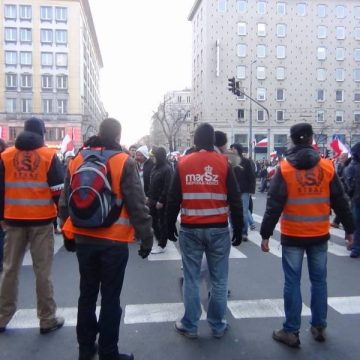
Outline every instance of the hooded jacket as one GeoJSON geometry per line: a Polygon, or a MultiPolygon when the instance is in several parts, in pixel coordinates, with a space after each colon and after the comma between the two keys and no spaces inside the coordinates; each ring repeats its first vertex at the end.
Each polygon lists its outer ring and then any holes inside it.
{"type": "MultiPolygon", "coordinates": [[[[282,175],[279,167],[271,181],[268,196],[265,213],[262,221],[260,233],[263,239],[269,239],[273,234],[273,232],[286,204],[288,195],[286,183],[282,175]]],[[[330,184],[330,206],[335,212],[347,233],[354,233],[354,226],[350,208],[339,177],[335,174],[330,184]]],[[[302,170],[310,169],[317,165],[320,160],[319,154],[313,149],[311,145],[298,145],[290,149],[286,154],[286,158],[289,163],[297,169],[302,170]]],[[[318,237],[301,237],[287,236],[281,233],[281,241],[282,245],[291,246],[297,246],[304,247],[312,245],[324,243],[330,238],[330,234],[318,237]]]]}

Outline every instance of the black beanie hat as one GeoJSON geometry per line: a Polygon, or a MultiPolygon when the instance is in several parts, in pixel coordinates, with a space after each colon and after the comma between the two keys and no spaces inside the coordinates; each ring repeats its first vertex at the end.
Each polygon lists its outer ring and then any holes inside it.
{"type": "Polygon", "coordinates": [[[44,121],[35,117],[33,117],[25,121],[24,126],[24,130],[27,131],[35,133],[41,136],[44,136],[45,132],[46,132],[45,127],[44,121]]]}
{"type": "Polygon", "coordinates": [[[215,146],[220,147],[221,147],[227,144],[227,137],[226,133],[225,133],[221,131],[215,131],[215,146]]]}
{"type": "Polygon", "coordinates": [[[202,150],[200,149],[209,150],[213,150],[215,141],[215,136],[214,129],[210,124],[206,123],[201,123],[198,127],[195,132],[194,137],[194,143],[197,148],[197,149],[202,150]]]}
{"type": "Polygon", "coordinates": [[[300,123],[295,125],[290,128],[290,136],[294,143],[297,144],[301,144],[306,142],[313,134],[313,130],[311,125],[307,123],[300,123]]]}
{"type": "Polygon", "coordinates": [[[231,144],[230,148],[233,149],[233,148],[237,150],[238,155],[241,156],[243,153],[243,147],[242,145],[238,143],[233,143],[235,144],[231,144]]]}

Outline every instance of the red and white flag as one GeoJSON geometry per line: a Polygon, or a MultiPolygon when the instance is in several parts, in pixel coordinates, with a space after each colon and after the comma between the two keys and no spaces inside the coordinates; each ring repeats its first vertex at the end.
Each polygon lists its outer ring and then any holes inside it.
{"type": "Polygon", "coordinates": [[[60,149],[62,154],[64,154],[69,151],[74,151],[75,149],[74,143],[73,142],[69,135],[67,134],[62,141],[60,149]]]}
{"type": "Polygon", "coordinates": [[[256,142],[256,147],[267,147],[268,143],[268,139],[266,138],[265,138],[261,140],[257,143],[256,142]]]}
{"type": "Polygon", "coordinates": [[[349,151],[348,147],[340,141],[340,140],[336,135],[330,144],[330,148],[331,147],[334,153],[334,157],[332,158],[335,158],[339,156],[343,153],[348,153],[349,151]]]}

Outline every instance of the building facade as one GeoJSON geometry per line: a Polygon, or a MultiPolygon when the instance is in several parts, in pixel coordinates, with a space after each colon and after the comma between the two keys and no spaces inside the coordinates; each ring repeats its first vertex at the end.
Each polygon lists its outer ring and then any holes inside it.
{"type": "Polygon", "coordinates": [[[257,159],[266,156],[266,152],[274,149],[281,153],[286,147],[290,127],[298,122],[308,122],[312,124],[319,147],[323,152],[335,136],[350,146],[360,141],[360,2],[353,0],[273,0],[196,0],[188,18],[192,22],[193,30],[192,80],[193,84],[192,114],[194,122],[210,122],[218,129],[226,132],[230,140],[241,143],[246,147],[253,146],[253,154],[257,159]],[[228,91],[228,79],[234,77],[245,95],[236,96],[228,91]],[[269,148],[255,146],[263,138],[269,138],[269,148]],[[247,95],[258,102],[250,101],[247,95]]]}
{"type": "Polygon", "coordinates": [[[96,132],[98,124],[105,116],[105,110],[100,100],[99,87],[99,70],[103,66],[102,59],[88,0],[5,0],[0,7],[0,17],[2,24],[0,28],[0,63],[2,67],[0,78],[0,137],[11,144],[23,127],[24,120],[32,116],[38,117],[44,120],[46,127],[46,143],[51,146],[59,146],[66,133],[72,138],[76,146],[80,146],[84,140],[96,132]]]}

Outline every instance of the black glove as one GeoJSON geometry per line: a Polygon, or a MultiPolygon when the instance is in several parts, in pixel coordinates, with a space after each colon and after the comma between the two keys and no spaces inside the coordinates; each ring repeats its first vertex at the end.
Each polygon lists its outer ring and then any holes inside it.
{"type": "Polygon", "coordinates": [[[67,239],[64,235],[64,246],[67,251],[71,252],[75,252],[76,250],[76,245],[75,240],[71,240],[67,239]]]}
{"type": "Polygon", "coordinates": [[[174,226],[170,227],[168,231],[168,239],[171,241],[175,242],[177,241],[178,233],[176,226],[175,224],[174,226]]]}
{"type": "Polygon", "coordinates": [[[151,249],[146,249],[141,245],[140,244],[140,249],[138,251],[139,256],[143,258],[143,259],[147,258],[151,251],[151,249]]]}
{"type": "Polygon", "coordinates": [[[242,240],[242,231],[240,230],[235,230],[233,231],[232,244],[234,246],[239,246],[241,244],[242,240]]]}

